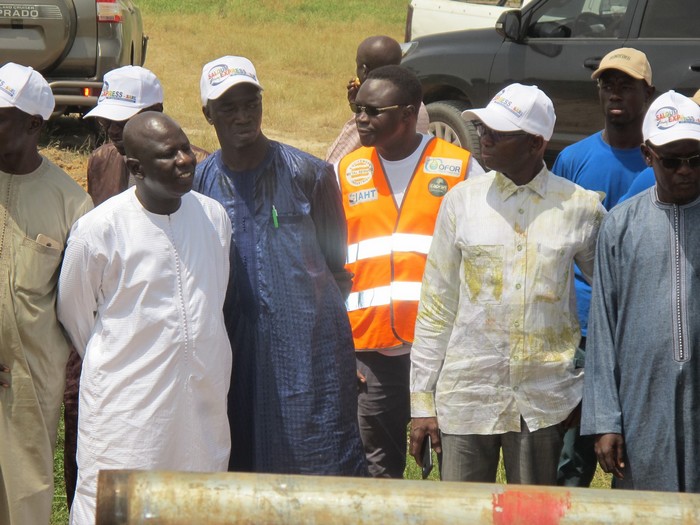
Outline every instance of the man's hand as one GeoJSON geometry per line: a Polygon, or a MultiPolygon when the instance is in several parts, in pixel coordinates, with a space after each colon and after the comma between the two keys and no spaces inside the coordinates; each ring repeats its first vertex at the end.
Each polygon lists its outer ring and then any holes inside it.
{"type": "Polygon", "coordinates": [[[362,384],[366,383],[366,377],[358,370],[356,370],[356,372],[358,383],[360,383],[362,384]]]}
{"type": "Polygon", "coordinates": [[[624,460],[624,439],[621,434],[613,433],[597,435],[595,441],[595,452],[601,467],[605,473],[612,473],[617,479],[624,479],[623,471],[625,467],[624,460]]]}
{"type": "Polygon", "coordinates": [[[441,447],[440,436],[438,428],[438,422],[436,417],[429,417],[425,418],[414,418],[411,420],[410,443],[409,453],[415,458],[417,465],[422,467],[422,459],[421,450],[426,434],[431,436],[433,450],[437,453],[441,453],[441,447]]]}
{"type": "MultiPolygon", "coordinates": [[[[0,363],[0,372],[3,373],[8,373],[10,372],[10,368],[4,364],[0,363]]],[[[5,388],[9,388],[10,384],[3,380],[1,375],[0,378],[0,387],[5,388]]]]}
{"type": "Polygon", "coordinates": [[[353,103],[355,100],[358,91],[361,84],[358,77],[355,77],[349,81],[347,85],[347,94],[348,102],[353,103]]]}

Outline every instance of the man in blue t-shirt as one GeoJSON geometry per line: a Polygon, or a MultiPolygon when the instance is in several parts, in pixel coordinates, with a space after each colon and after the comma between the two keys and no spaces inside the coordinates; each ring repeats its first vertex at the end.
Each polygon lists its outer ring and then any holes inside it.
{"type": "MultiPolygon", "coordinates": [[[[628,189],[639,172],[647,168],[640,150],[642,142],[642,123],[648,106],[654,94],[651,69],[645,54],[633,48],[620,48],[607,53],[592,76],[597,83],[600,102],[605,121],[605,129],[564,149],[557,158],[552,169],[553,173],[568,179],[587,189],[598,192],[606,209],[611,209],[628,189]]],[[[579,428],[567,430],[558,471],[558,484],[569,486],[589,486],[597,466],[592,436],[579,437],[579,428]]],[[[576,360],[577,366],[583,366],[591,289],[576,266],[575,280],[577,307],[582,334],[580,348],[576,360]]]]}

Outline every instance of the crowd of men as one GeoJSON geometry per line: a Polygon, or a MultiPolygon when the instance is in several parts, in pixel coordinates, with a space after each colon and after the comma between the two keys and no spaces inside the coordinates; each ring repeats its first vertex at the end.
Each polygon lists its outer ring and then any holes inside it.
{"type": "Polygon", "coordinates": [[[262,131],[263,87],[252,61],[240,56],[223,56],[203,66],[200,87],[203,117],[214,129],[221,148],[211,154],[192,145],[179,125],[165,114],[161,84],[152,72],[132,65],[109,72],[98,106],[85,117],[98,119],[111,141],[90,155],[87,192],[38,152],[40,130],[55,108],[48,83],[33,69],[8,62],[0,70],[0,311],[0,524],[49,524],[53,491],[53,451],[65,386],[65,476],[72,525],[94,524],[98,471],[111,468],[403,477],[407,448],[421,466],[428,437],[438,457],[441,480],[493,482],[502,455],[508,483],[589,486],[598,462],[618,488],[700,493],[700,366],[693,352],[700,351],[700,238],[700,102],[671,91],[655,97],[651,68],[643,53],[626,47],[610,52],[594,73],[604,119],[604,130],[563,150],[550,171],[543,158],[557,119],[551,99],[534,85],[510,84],[485,107],[463,112],[480,137],[480,163],[470,152],[428,134],[420,82],[400,64],[398,42],[380,35],[359,43],[356,76],[346,86],[352,117],[328,152],[328,162],[269,138],[262,131]]]}

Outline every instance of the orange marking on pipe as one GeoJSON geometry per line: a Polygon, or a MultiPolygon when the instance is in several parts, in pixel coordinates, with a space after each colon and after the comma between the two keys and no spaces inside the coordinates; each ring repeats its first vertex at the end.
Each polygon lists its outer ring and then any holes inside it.
{"type": "Polygon", "coordinates": [[[571,506],[570,494],[560,495],[543,492],[522,491],[514,490],[507,490],[502,493],[493,495],[493,525],[558,525],[571,506]]]}

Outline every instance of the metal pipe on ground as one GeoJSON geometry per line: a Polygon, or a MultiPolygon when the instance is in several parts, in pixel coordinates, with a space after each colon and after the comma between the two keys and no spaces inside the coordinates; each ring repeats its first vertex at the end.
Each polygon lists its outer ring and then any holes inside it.
{"type": "Polygon", "coordinates": [[[415,525],[474,524],[510,525],[607,524],[615,525],[688,524],[700,523],[700,495],[690,494],[535,486],[307,476],[239,473],[195,473],[114,470],[99,472],[96,525],[189,525],[196,524],[219,525],[229,524],[246,525],[258,524],[275,525],[352,525],[405,524],[415,525]]]}

